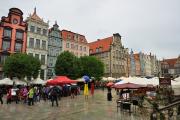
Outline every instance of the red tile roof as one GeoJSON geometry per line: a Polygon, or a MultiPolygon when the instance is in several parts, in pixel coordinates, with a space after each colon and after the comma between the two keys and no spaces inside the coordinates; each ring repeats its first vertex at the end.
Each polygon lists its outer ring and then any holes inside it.
{"type": "Polygon", "coordinates": [[[90,54],[95,54],[96,52],[96,48],[101,48],[101,51],[98,52],[104,52],[109,51],[110,47],[110,45],[111,45],[113,40],[113,36],[110,37],[102,39],[99,39],[96,41],[89,43],[90,54]]]}
{"type": "Polygon", "coordinates": [[[166,64],[166,63],[170,66],[172,67],[176,64],[177,60],[177,58],[174,58],[170,59],[165,59],[162,61],[161,62],[162,64],[166,64]]]}
{"type": "Polygon", "coordinates": [[[84,35],[83,35],[76,33],[66,30],[62,30],[61,32],[63,40],[67,40],[68,36],[70,40],[75,41],[74,37],[76,36],[74,35],[78,35],[79,37],[79,38],[78,42],[83,43],[87,43],[87,41],[84,35]]]}

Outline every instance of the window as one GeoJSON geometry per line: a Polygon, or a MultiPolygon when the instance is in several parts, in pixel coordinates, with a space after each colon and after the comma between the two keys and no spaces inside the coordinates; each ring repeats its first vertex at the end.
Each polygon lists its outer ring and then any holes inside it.
{"type": "Polygon", "coordinates": [[[42,40],[42,49],[45,50],[46,50],[46,41],[42,40]]]}
{"type": "Polygon", "coordinates": [[[4,31],[4,35],[2,36],[6,37],[10,37],[11,39],[11,34],[12,30],[8,28],[5,28],[4,31]]]}
{"type": "Polygon", "coordinates": [[[28,53],[29,56],[33,56],[33,53],[28,53]]]}
{"type": "Polygon", "coordinates": [[[78,49],[78,45],[74,45],[74,47],[77,51],[78,49]]]}
{"type": "Polygon", "coordinates": [[[41,34],[41,28],[38,27],[37,29],[37,33],[40,34],[41,34]]]}
{"type": "Polygon", "coordinates": [[[31,32],[35,32],[35,26],[30,26],[30,30],[31,32]]]}
{"type": "Polygon", "coordinates": [[[100,49],[96,48],[96,52],[99,52],[99,50],[100,49]]]}
{"type": "Polygon", "coordinates": [[[80,46],[80,51],[82,51],[82,46],[80,46]]]}
{"type": "Polygon", "coordinates": [[[29,41],[29,48],[34,48],[34,38],[30,38],[29,41]]]}
{"type": "Polygon", "coordinates": [[[1,55],[0,58],[0,64],[4,64],[6,59],[8,56],[6,55],[1,55]]]}
{"type": "Polygon", "coordinates": [[[35,59],[36,57],[39,61],[39,54],[35,54],[35,59]]]}
{"type": "Polygon", "coordinates": [[[92,53],[93,51],[91,48],[89,52],[92,53]]]}
{"type": "Polygon", "coordinates": [[[71,35],[69,34],[67,37],[67,39],[71,39],[71,35]]]}
{"type": "Polygon", "coordinates": [[[41,55],[41,64],[44,65],[45,65],[45,55],[41,55]]]}
{"type": "Polygon", "coordinates": [[[40,76],[41,79],[44,80],[44,70],[41,69],[40,76]]]}
{"type": "Polygon", "coordinates": [[[40,49],[40,40],[38,39],[36,39],[36,48],[40,49]]]}
{"type": "Polygon", "coordinates": [[[16,52],[20,52],[22,48],[22,44],[20,43],[15,43],[15,50],[16,52]]]}
{"type": "Polygon", "coordinates": [[[16,39],[20,39],[23,40],[23,32],[21,31],[16,31],[16,39]]]}
{"type": "Polygon", "coordinates": [[[74,44],[71,44],[71,49],[74,49],[74,44]]]}
{"type": "Polygon", "coordinates": [[[45,29],[43,29],[43,35],[47,35],[47,30],[45,29]]]}
{"type": "Polygon", "coordinates": [[[86,52],[86,47],[84,47],[84,51],[86,52]]]}
{"type": "Polygon", "coordinates": [[[3,44],[2,49],[5,50],[9,50],[10,48],[10,42],[8,41],[3,41],[3,44]]]}
{"type": "Polygon", "coordinates": [[[69,43],[66,43],[66,48],[69,48],[69,43]]]}

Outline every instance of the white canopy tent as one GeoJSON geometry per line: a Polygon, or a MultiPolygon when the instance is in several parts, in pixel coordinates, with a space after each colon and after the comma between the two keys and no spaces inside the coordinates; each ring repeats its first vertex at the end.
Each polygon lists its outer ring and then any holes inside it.
{"type": "Polygon", "coordinates": [[[15,85],[27,85],[27,83],[18,79],[14,79],[13,81],[15,82],[15,85]]]}
{"type": "Polygon", "coordinates": [[[45,85],[47,81],[45,81],[39,78],[36,79],[32,81],[31,80],[31,84],[34,84],[45,85]]]}
{"type": "Polygon", "coordinates": [[[147,85],[158,85],[159,83],[159,79],[158,78],[154,78],[150,79],[138,77],[130,77],[126,78],[124,77],[119,78],[123,81],[118,82],[121,83],[128,83],[128,82],[136,84],[147,85]]]}
{"type": "Polygon", "coordinates": [[[173,80],[180,82],[180,77],[176,78],[173,80]]]}
{"type": "Polygon", "coordinates": [[[0,85],[13,85],[13,81],[9,78],[5,78],[1,80],[0,81],[0,85]]]}

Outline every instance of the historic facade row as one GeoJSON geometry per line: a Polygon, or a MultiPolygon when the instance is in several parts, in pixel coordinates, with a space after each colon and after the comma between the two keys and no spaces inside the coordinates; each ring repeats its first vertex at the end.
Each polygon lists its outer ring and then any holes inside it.
{"type": "Polygon", "coordinates": [[[150,77],[159,76],[161,72],[160,63],[156,57],[156,56],[151,54],[151,52],[148,56],[148,54],[145,54],[141,52],[135,54],[131,49],[131,51],[129,55],[129,75],[132,76],[150,77]]]}
{"type": "Polygon", "coordinates": [[[57,22],[49,29],[49,23],[44,21],[44,20],[37,15],[36,8],[35,8],[33,13],[28,16],[24,21],[23,17],[23,13],[20,9],[16,8],[11,8],[7,17],[2,16],[0,23],[0,78],[4,77],[3,76],[3,70],[2,65],[4,64],[5,60],[10,54],[19,53],[26,53],[35,57],[39,59],[41,63],[41,71],[39,71],[39,77],[42,79],[47,79],[52,77],[56,74],[55,73],[54,69],[57,57],[62,51],[66,51],[66,50],[71,52],[78,57],[83,56],[88,56],[89,54],[89,47],[86,39],[85,36],[77,33],[66,30],[60,30],[58,25],[57,22]]]}

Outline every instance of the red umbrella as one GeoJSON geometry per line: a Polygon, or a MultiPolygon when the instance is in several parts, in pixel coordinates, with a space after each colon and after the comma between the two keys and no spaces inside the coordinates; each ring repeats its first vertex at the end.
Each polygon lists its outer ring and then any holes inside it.
{"type": "Polygon", "coordinates": [[[145,86],[143,86],[138,84],[130,83],[123,83],[125,84],[120,84],[113,86],[114,88],[119,89],[137,89],[143,87],[145,86]]]}
{"type": "Polygon", "coordinates": [[[76,83],[77,81],[69,79],[68,77],[64,76],[58,76],[54,78],[54,79],[47,82],[48,85],[60,85],[65,84],[76,83]]]}
{"type": "Polygon", "coordinates": [[[112,82],[110,82],[105,85],[108,87],[110,87],[115,84],[112,82]]]}

